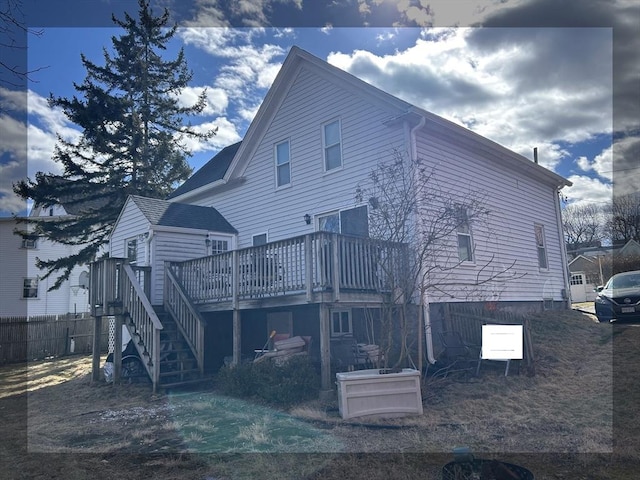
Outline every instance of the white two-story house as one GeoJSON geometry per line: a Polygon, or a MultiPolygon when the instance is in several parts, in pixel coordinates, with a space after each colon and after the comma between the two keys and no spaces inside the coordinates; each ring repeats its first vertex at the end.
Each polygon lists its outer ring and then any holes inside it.
{"type": "MultiPolygon", "coordinates": [[[[402,245],[372,239],[370,221],[377,201],[357,199],[356,187],[367,184],[377,164],[392,161],[394,153],[401,152],[410,161],[419,160],[430,173],[429,181],[464,210],[464,199],[473,194],[482,198],[487,215],[482,224],[467,224],[451,234],[451,251],[440,251],[433,263],[448,266],[447,278],[457,278],[423,293],[426,322],[437,324],[443,303],[488,301],[531,309],[567,307],[569,290],[558,191],[570,183],[542,166],[467,129],[388,94],[294,46],[290,52],[242,141],[221,151],[165,200],[148,201],[132,196],[114,228],[110,244],[113,267],[95,266],[97,315],[109,313],[111,304],[121,311],[148,304],[174,316],[199,359],[201,371],[218,368],[227,356],[237,362],[263,345],[271,330],[313,338],[312,351],[321,364],[323,388],[329,388],[331,345],[337,338],[353,337],[359,341],[373,342],[366,327],[370,311],[383,306],[396,285],[380,273],[406,253],[402,245]],[[127,259],[135,265],[120,277],[137,278],[134,269],[152,269],[146,280],[146,301],[120,297],[99,279],[108,277],[108,268],[124,268],[127,259]],[[467,286],[488,273],[488,268],[512,272],[507,282],[487,282],[470,293],[467,286]],[[158,211],[180,210],[179,218],[148,215],[153,203],[158,211]]],[[[151,332],[163,322],[148,312],[141,316],[151,332]]],[[[416,222],[427,222],[431,205],[418,205],[416,222]]],[[[144,353],[153,359],[159,340],[144,353]]]]}

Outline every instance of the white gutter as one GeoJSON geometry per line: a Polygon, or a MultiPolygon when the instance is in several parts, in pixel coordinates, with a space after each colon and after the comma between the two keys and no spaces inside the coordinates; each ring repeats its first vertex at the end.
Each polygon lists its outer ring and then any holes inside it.
{"type": "MultiPolygon", "coordinates": [[[[427,292],[420,288],[420,308],[422,308],[424,323],[425,346],[426,346],[427,359],[431,364],[435,364],[436,361],[433,352],[433,343],[430,316],[429,301],[427,292]]],[[[417,146],[416,132],[422,128],[423,128],[426,123],[426,117],[421,114],[420,120],[416,126],[410,129],[409,137],[410,145],[410,159],[412,162],[417,161],[418,157],[417,146]]],[[[422,218],[418,213],[417,218],[418,223],[422,221],[422,218]]],[[[421,278],[423,274],[422,270],[424,266],[420,265],[421,273],[420,271],[421,278]]]]}

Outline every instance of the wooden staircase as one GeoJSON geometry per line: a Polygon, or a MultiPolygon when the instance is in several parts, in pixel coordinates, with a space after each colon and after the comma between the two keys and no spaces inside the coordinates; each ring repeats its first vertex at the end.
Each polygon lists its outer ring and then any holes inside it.
{"type": "Polygon", "coordinates": [[[174,388],[201,383],[206,380],[198,366],[197,360],[187,342],[182,334],[179,330],[177,324],[171,315],[163,309],[156,307],[155,310],[164,327],[160,335],[160,343],[161,347],[160,360],[160,376],[159,386],[162,388],[174,388]]]}
{"type": "MultiPolygon", "coordinates": [[[[161,307],[154,307],[155,312],[162,324],[163,328],[160,332],[159,379],[157,387],[166,389],[183,387],[201,383],[207,380],[199,369],[197,360],[175,321],[172,316],[161,307]]],[[[143,362],[151,362],[142,338],[138,333],[134,323],[130,316],[125,315],[125,324],[137,345],[140,356],[143,362]]]]}

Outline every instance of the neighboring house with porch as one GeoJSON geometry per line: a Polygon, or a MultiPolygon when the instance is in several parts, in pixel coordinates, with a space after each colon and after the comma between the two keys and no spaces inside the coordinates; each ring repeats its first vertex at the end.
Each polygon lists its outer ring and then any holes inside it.
{"type": "Polygon", "coordinates": [[[369,238],[370,202],[356,202],[356,186],[366,182],[377,163],[393,161],[393,152],[402,151],[412,160],[419,159],[434,172],[431,180],[455,199],[480,191],[490,213],[484,225],[466,225],[452,236],[452,250],[436,261],[453,264],[458,284],[425,292],[427,352],[432,353],[430,332],[441,321],[442,305],[450,302],[489,301],[515,309],[567,308],[569,287],[558,191],[571,183],[534,162],[456,124],[392,96],[295,47],[290,52],[242,141],[225,148],[174,192],[166,202],[131,196],[112,232],[110,260],[94,265],[92,272],[92,302],[97,316],[123,312],[123,320],[139,338],[138,345],[155,385],[161,385],[162,316],[172,317],[198,361],[199,372],[216,371],[228,356],[237,363],[263,345],[271,331],[312,338],[310,352],[321,364],[322,389],[331,389],[331,351],[340,340],[375,343],[368,327],[371,314],[388,302],[395,280],[387,274],[407,252],[407,246],[369,238]],[[487,274],[487,267],[511,269],[515,274],[508,283],[491,282],[471,294],[463,285],[487,274]],[[144,211],[154,208],[183,210],[180,220],[198,216],[197,223],[164,225],[144,211]],[[136,284],[140,267],[152,268],[144,287],[136,284]]]}
{"type": "MultiPolygon", "coordinates": [[[[36,267],[36,257],[44,260],[61,258],[76,252],[79,247],[54,242],[33,233],[33,227],[17,218],[0,218],[0,270],[2,274],[0,280],[0,317],[30,317],[48,315],[80,314],[89,312],[88,293],[89,265],[74,267],[69,279],[63,282],[57,290],[48,291],[56,279],[55,274],[45,279],[41,278],[44,272],[36,267]]],[[[30,212],[29,216],[55,220],[60,217],[74,214],[73,207],[56,205],[45,209],[37,206],[30,212]]]]}

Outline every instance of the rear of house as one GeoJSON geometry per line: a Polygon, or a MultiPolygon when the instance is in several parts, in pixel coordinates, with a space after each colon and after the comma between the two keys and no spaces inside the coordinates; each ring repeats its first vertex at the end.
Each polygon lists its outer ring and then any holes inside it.
{"type": "MultiPolygon", "coordinates": [[[[203,327],[206,368],[214,370],[226,361],[240,362],[262,346],[272,330],[289,335],[312,337],[311,352],[321,363],[323,388],[330,388],[331,353],[339,342],[377,343],[372,325],[396,285],[381,280],[380,268],[399,261],[406,247],[370,238],[371,211],[377,203],[356,196],[358,186],[372,181],[371,175],[377,164],[392,162],[398,153],[412,162],[420,160],[432,174],[429,181],[463,211],[466,199],[481,199],[488,214],[483,223],[465,225],[450,236],[448,246],[430,261],[446,267],[447,274],[433,274],[424,297],[428,319],[436,329],[445,304],[453,302],[488,302],[511,308],[541,309],[567,306],[568,286],[558,194],[567,181],[527,159],[461,127],[389,95],[295,47],[291,51],[242,142],[224,149],[169,198],[173,204],[216,211],[233,230],[193,225],[155,225],[140,198],[127,203],[112,237],[111,254],[152,266],[151,304],[167,304],[168,280],[172,285],[171,299],[183,298],[185,312],[203,327]]],[[[416,222],[428,223],[430,205],[418,204],[416,222]]]]}

